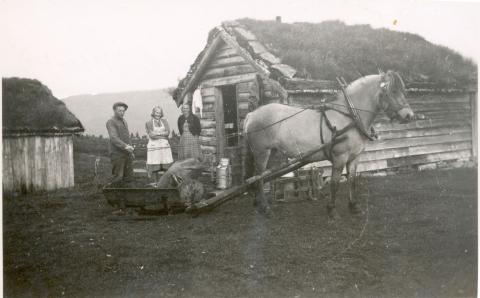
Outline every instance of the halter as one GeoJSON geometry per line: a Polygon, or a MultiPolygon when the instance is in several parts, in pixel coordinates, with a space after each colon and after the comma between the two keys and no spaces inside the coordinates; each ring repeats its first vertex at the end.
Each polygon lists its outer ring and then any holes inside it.
{"type": "Polygon", "coordinates": [[[388,90],[388,89],[390,82],[382,82],[380,85],[382,91],[380,95],[380,100],[382,104],[382,106],[387,106],[380,108],[391,118],[395,118],[398,111],[404,108],[405,108],[409,107],[407,103],[406,102],[403,104],[399,103],[397,99],[393,98],[388,90]]]}
{"type": "MultiPolygon", "coordinates": [[[[358,113],[358,110],[354,105],[346,91],[347,84],[343,77],[337,77],[337,80],[340,86],[346,102],[348,113],[339,110],[331,107],[324,106],[320,107],[320,136],[322,144],[325,143],[323,135],[323,119],[324,117],[327,126],[332,134],[332,140],[333,140],[347,131],[354,127],[358,129],[361,134],[362,134],[370,140],[376,140],[378,137],[373,128],[368,132],[363,123],[358,113]],[[326,110],[333,110],[351,118],[353,121],[339,131],[337,131],[336,127],[332,125],[326,114],[326,110]]],[[[387,98],[386,107],[380,107],[380,110],[384,110],[389,116],[408,106],[408,104],[401,104],[391,96],[388,90],[389,82],[383,82],[379,85],[382,91],[380,95],[380,100],[383,105],[384,101],[383,98],[387,98]]],[[[332,145],[324,150],[324,152],[327,158],[331,159],[331,151],[333,147],[332,145]]],[[[361,110],[375,114],[379,111],[361,110]]]]}

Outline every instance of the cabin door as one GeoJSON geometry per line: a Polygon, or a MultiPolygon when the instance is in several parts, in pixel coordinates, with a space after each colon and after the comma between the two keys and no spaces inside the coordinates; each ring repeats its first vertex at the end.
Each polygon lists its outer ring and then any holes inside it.
{"type": "Polygon", "coordinates": [[[239,126],[238,111],[236,91],[236,85],[226,85],[221,87],[222,96],[223,100],[224,124],[225,146],[228,147],[234,147],[238,146],[239,136],[239,126]]]}

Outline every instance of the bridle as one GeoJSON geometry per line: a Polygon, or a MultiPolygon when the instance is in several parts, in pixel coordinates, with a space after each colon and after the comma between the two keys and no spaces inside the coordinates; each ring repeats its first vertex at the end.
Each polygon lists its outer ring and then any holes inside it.
{"type": "MultiPolygon", "coordinates": [[[[409,107],[408,103],[404,102],[405,103],[400,103],[397,99],[392,97],[391,93],[388,90],[388,89],[390,82],[381,82],[380,84],[381,92],[379,96],[380,105],[378,106],[380,107],[379,111],[383,111],[392,119],[398,118],[398,111],[404,108],[408,108],[409,107]]],[[[404,94],[400,94],[403,95],[404,97],[404,94]]]]}
{"type": "Polygon", "coordinates": [[[348,113],[328,106],[327,105],[320,107],[320,136],[322,144],[325,144],[323,133],[323,118],[332,135],[332,145],[325,149],[324,152],[327,158],[331,158],[331,151],[337,137],[343,134],[352,128],[356,128],[359,132],[370,140],[376,140],[378,137],[372,127],[369,133],[364,126],[358,113],[359,110],[375,114],[383,110],[391,119],[398,117],[397,112],[402,109],[408,107],[408,103],[400,104],[397,99],[392,97],[388,89],[390,82],[381,82],[380,85],[381,92],[379,95],[379,108],[375,111],[357,109],[354,105],[346,91],[347,84],[343,78],[337,78],[338,83],[339,83],[345,100],[348,113]],[[353,121],[343,128],[337,131],[337,129],[329,120],[325,112],[327,110],[333,110],[338,112],[351,118],[353,121]]]}

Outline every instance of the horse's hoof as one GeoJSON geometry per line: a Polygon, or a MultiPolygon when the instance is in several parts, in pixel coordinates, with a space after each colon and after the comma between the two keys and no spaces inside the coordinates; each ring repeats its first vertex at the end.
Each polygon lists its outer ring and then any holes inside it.
{"type": "Polygon", "coordinates": [[[335,208],[336,207],[333,207],[327,206],[327,213],[330,221],[334,221],[338,219],[340,219],[340,217],[335,208]]]}
{"type": "Polygon", "coordinates": [[[272,214],[272,210],[271,210],[270,206],[256,206],[258,207],[257,209],[258,213],[262,214],[263,215],[268,217],[272,214]]]}
{"type": "Polygon", "coordinates": [[[349,203],[348,208],[349,206],[349,210],[351,214],[358,214],[362,213],[362,210],[358,207],[357,203],[349,203]]]}

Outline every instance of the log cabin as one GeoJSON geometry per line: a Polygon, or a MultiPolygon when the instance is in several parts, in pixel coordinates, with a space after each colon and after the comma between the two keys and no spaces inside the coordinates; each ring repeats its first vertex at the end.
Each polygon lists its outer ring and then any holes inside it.
{"type": "Polygon", "coordinates": [[[84,131],[82,124],[66,107],[63,102],[55,98],[47,87],[37,80],[18,78],[2,78],[2,116],[3,134],[2,138],[3,158],[3,194],[41,192],[73,187],[74,183],[73,135],[84,131]]]}
{"type": "MultiPolygon", "coordinates": [[[[313,79],[306,69],[283,63],[281,50],[256,36],[246,22],[240,20],[224,22],[210,31],[205,48],[200,52],[184,78],[180,81],[172,96],[178,106],[185,102],[191,104],[193,92],[200,90],[203,109],[201,120],[202,129],[200,139],[202,152],[207,161],[216,164],[222,156],[229,158],[232,165],[233,184],[239,185],[245,178],[245,171],[243,167],[246,149],[242,136],[243,125],[246,114],[258,104],[279,103],[304,107],[315,107],[340,91],[334,76],[330,80],[320,79],[313,79]]],[[[476,158],[476,110],[477,92],[475,88],[429,84],[411,82],[407,87],[407,98],[415,112],[425,115],[425,119],[406,124],[391,123],[384,117],[379,117],[374,126],[378,133],[380,140],[369,143],[359,165],[359,172],[386,172],[401,169],[422,169],[439,167],[451,164],[465,165],[476,158]]],[[[292,24],[274,24],[278,22],[265,22],[262,26],[281,26],[280,30],[294,31],[292,24]]],[[[325,168],[325,174],[329,174],[329,162],[325,161],[315,165],[325,168]]],[[[277,162],[283,158],[278,157],[271,162],[277,162]]]]}

